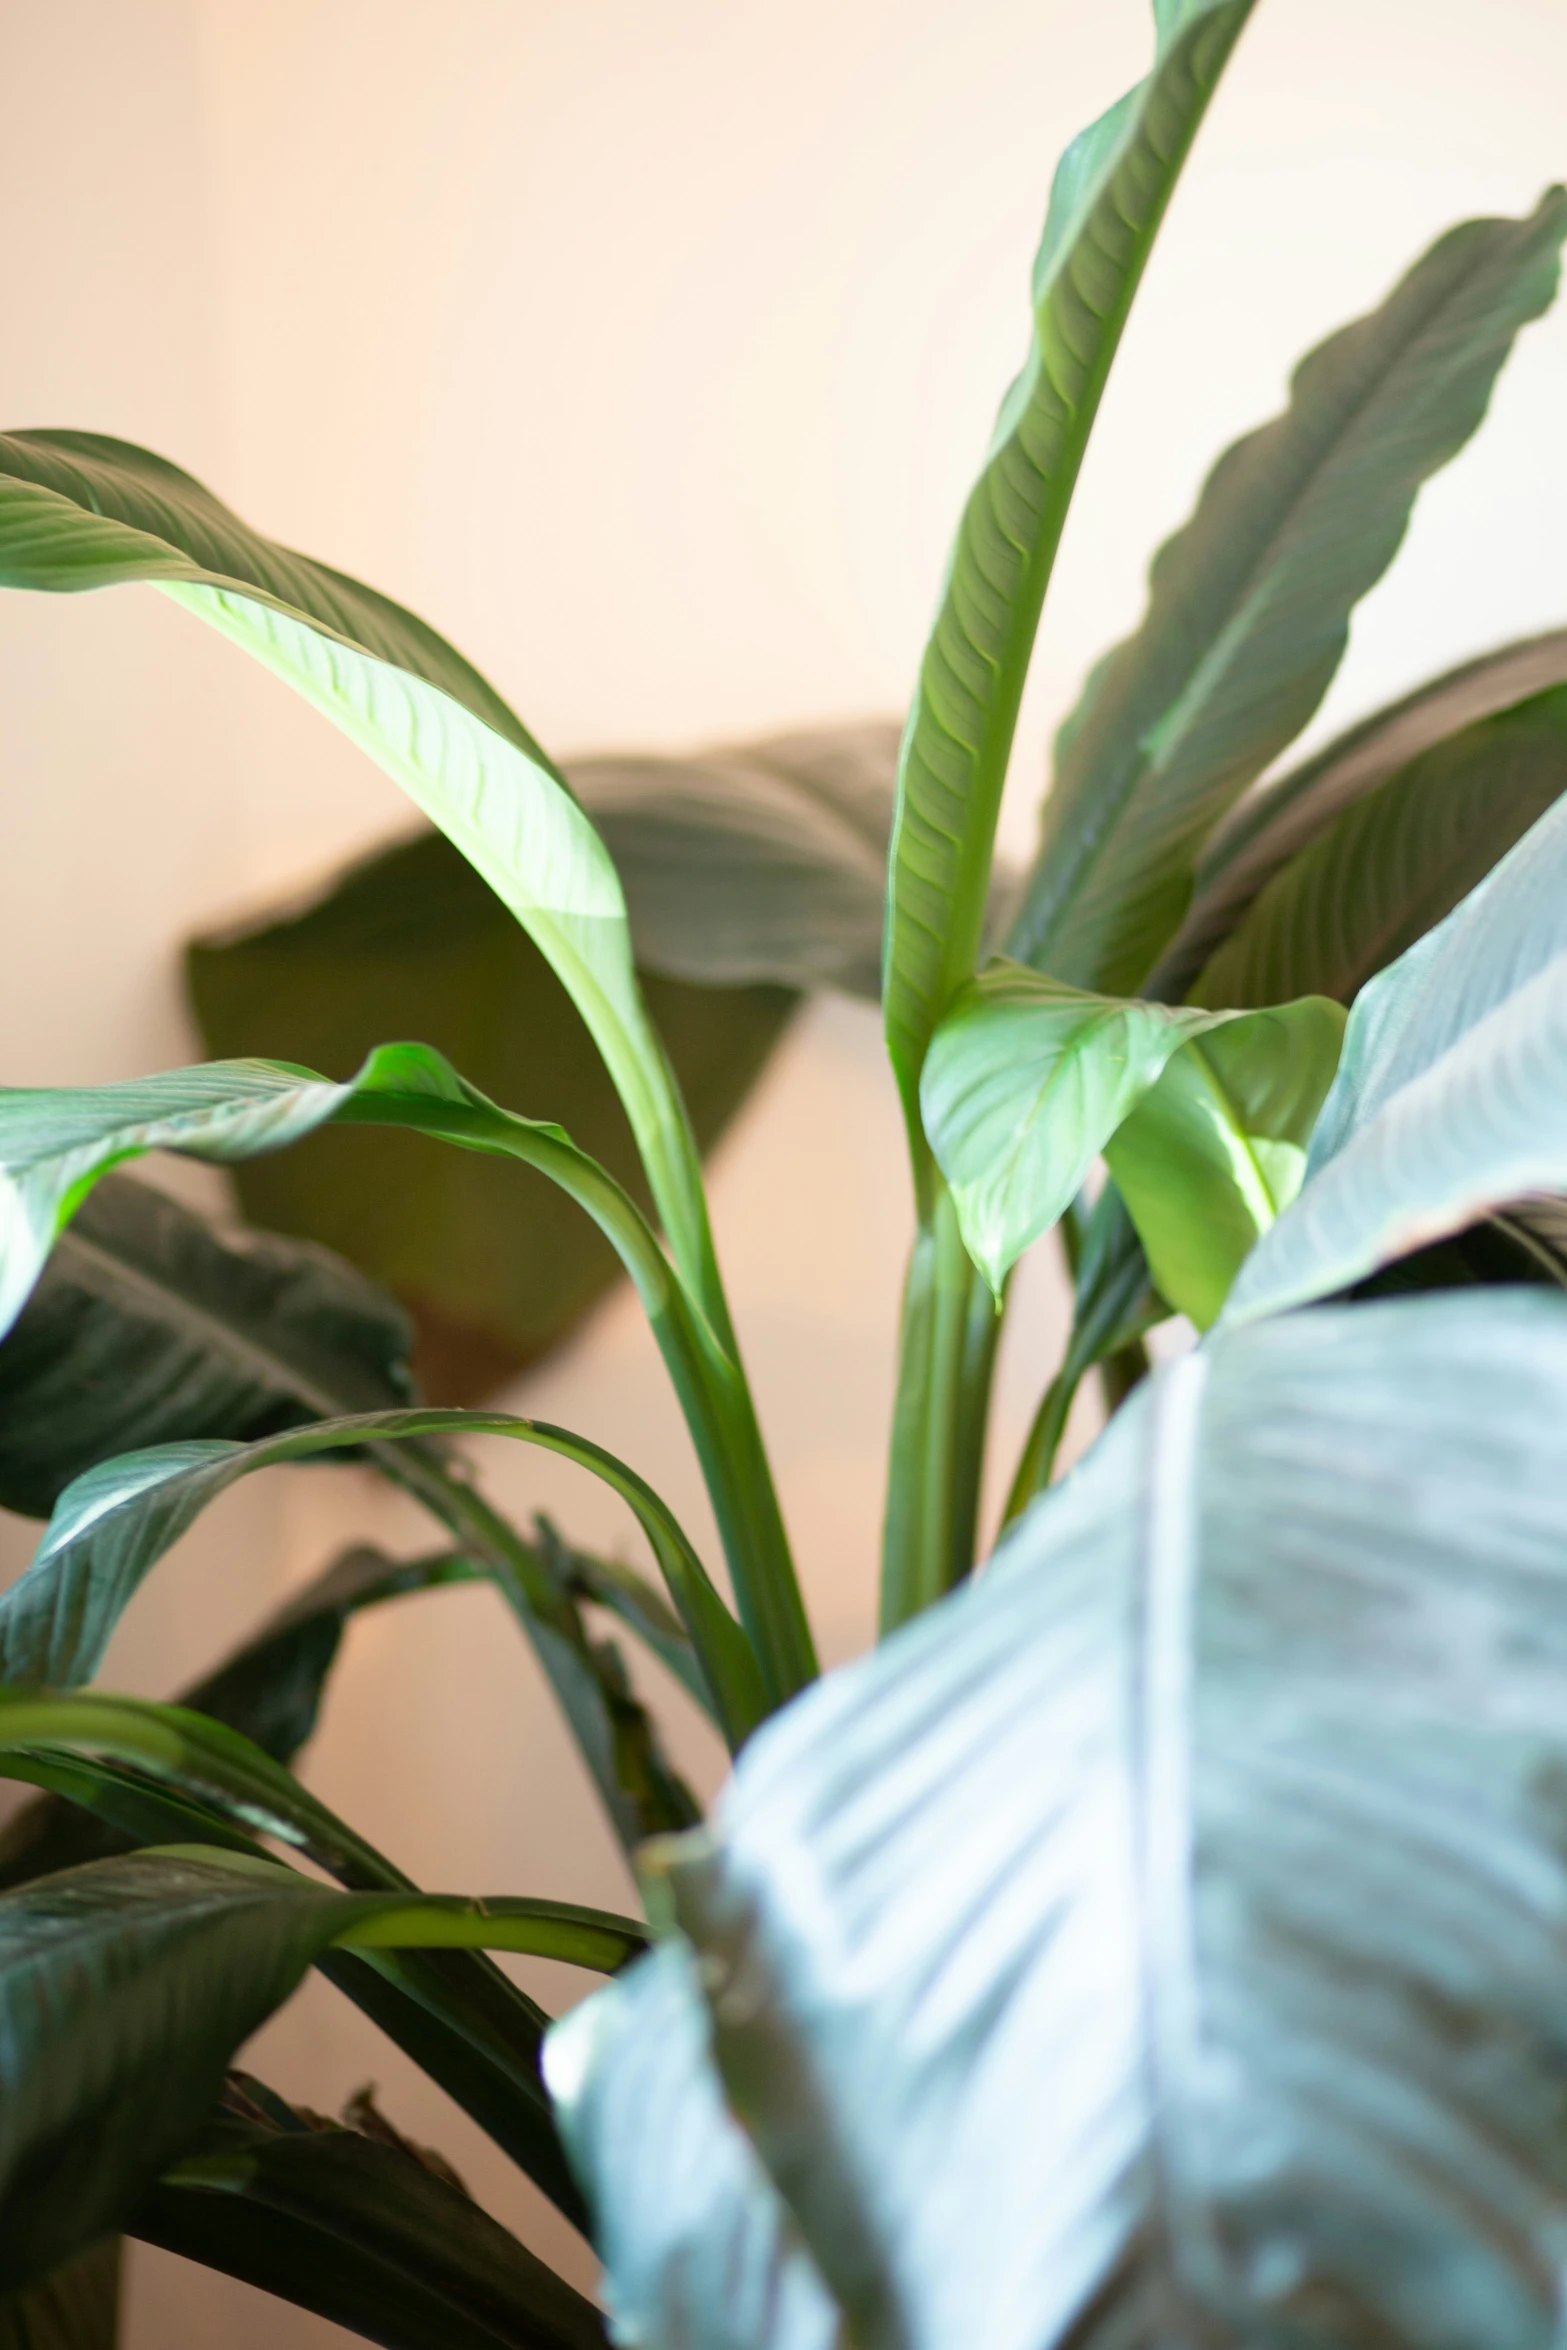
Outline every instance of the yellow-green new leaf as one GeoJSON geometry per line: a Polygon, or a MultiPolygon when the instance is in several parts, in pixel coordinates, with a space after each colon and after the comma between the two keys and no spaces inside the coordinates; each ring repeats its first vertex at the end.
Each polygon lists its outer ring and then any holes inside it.
{"type": "MultiPolygon", "coordinates": [[[[1223,1174],[1254,1238],[1273,1186],[1288,1187],[1286,1150],[1302,1165],[1305,1137],[1335,1068],[1343,1012],[1313,999],[1273,1015],[1252,1015],[1092,995],[1002,961],[961,994],[934,1037],[920,1093],[926,1132],[954,1198],[966,1246],[997,1292],[1018,1254],[1062,1216],[1094,1164],[1184,1053],[1235,1024],[1253,1033],[1180,1075],[1149,1131],[1189,1160],[1194,1210],[1223,1174]]],[[[1156,1281],[1172,1303],[1192,1309],[1160,1279],[1160,1266],[1181,1267],[1169,1217],[1157,1218],[1160,1255],[1149,1249],[1156,1281]]],[[[1141,1232],[1143,1149],[1133,1146],[1127,1205],[1141,1232]]],[[[1178,1271],[1177,1288],[1196,1295],[1178,1271]]]]}

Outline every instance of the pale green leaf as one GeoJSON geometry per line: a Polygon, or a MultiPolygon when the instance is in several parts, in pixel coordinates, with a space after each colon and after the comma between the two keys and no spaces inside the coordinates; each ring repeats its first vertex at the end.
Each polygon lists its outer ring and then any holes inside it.
{"type": "MultiPolygon", "coordinates": [[[[1567,2208],[1559,2051],[1567,2019],[1567,1880],[1560,1791],[1567,1782],[1567,1497],[1559,1467],[1567,1391],[1567,1300],[1493,1293],[1313,1312],[1215,1336],[1135,1398],[1081,1468],[1028,1511],[982,1578],[773,1722],[741,1762],[713,1838],[666,1847],[665,1871],[699,1959],[727,2091],[861,2345],[1000,2350],[1197,2340],[1227,2350],[1273,2341],[1429,2350],[1549,2350],[1559,2330],[1559,2249],[1567,2208]]],[[[626,2172],[611,2142],[593,2168],[614,2290],[687,2206],[626,2172]]],[[[606,2109],[643,2056],[568,2026],[606,2109]]],[[[679,2333],[649,2324],[649,2350],[672,2350],[679,2333]]]]}

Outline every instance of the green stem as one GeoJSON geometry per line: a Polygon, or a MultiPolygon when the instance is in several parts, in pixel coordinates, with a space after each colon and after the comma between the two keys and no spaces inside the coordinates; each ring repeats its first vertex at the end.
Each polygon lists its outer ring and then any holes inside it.
{"type": "Polygon", "coordinates": [[[917,1235],[906,1284],[883,1545],[881,1627],[884,1634],[916,1615],[963,1579],[973,1568],[990,1385],[1001,1314],[964,1248],[950,1194],[940,1184],[930,1220],[917,1235]]]}

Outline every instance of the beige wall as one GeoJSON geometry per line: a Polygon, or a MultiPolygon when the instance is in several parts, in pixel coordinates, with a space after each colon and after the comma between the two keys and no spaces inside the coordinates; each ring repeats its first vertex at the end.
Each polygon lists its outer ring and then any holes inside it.
{"type": "MultiPolygon", "coordinates": [[[[0,0],[11,101],[0,159],[3,421],[96,426],[147,441],[193,466],[257,522],[404,597],[456,637],[558,750],[682,742],[903,702],[957,504],[1022,339],[1025,277],[1052,159],[1067,136],[1141,70],[1148,35],[1134,0],[269,0],[0,0]]],[[[1007,825],[1026,844],[1043,743],[1092,654],[1136,617],[1144,562],[1226,437],[1269,412],[1301,347],[1372,299],[1432,233],[1466,211],[1523,207],[1566,162],[1567,12],[1553,0],[1262,0],[1143,293],[1062,558],[1007,825]]],[[[16,1084],[110,1078],[188,1055],[172,950],[184,932],[294,883],[402,819],[394,789],[229,650],[141,592],[71,603],[9,599],[0,614],[7,757],[0,885],[0,1077],[16,1084]]],[[[714,1210],[825,1649],[841,1657],[867,1637],[905,1198],[893,1105],[868,1014],[826,1005],[805,1020],[718,1163],[714,1210]]],[[[526,1658],[482,1592],[419,1601],[358,1630],[310,1770],[319,1789],[431,1885],[624,1901],[624,1879],[526,1658]]],[[[1480,447],[1424,500],[1398,579],[1367,610],[1319,731],[1472,647],[1564,616],[1566,320],[1530,333],[1480,447]]],[[[132,1610],[109,1677],[154,1692],[180,1679],[351,1529],[418,1537],[359,1476],[293,1472],[230,1498],[132,1610]]],[[[693,1467],[635,1316],[621,1299],[512,1400],[621,1449],[701,1525],[693,1467]]],[[[401,2122],[445,2145],[499,2209],[559,2245],[480,2140],[320,1986],[266,2033],[257,2064],[320,2106],[373,2076],[401,2122]]],[[[135,2264],[135,2350],[326,2341],[332,2330],[150,2255],[135,2264]]],[[[1015,1443],[1043,1376],[1060,1300],[1047,1266],[1029,1269],[1003,1369],[1002,1449],[1015,1443]]],[[[532,1455],[494,1460],[494,1487],[520,1511],[545,1503],[586,1540],[629,1542],[606,1497],[532,1455]]],[[[719,1759],[686,1716],[676,1743],[707,1785],[719,1759]]],[[[0,1570],[22,1565],[32,1531],[5,1525],[0,1570]]]]}

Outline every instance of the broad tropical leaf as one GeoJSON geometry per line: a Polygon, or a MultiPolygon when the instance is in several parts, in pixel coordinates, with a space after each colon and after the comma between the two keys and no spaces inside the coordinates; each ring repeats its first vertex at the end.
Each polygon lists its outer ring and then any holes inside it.
{"type": "Polygon", "coordinates": [[[623,894],[607,851],[542,750],[466,662],[421,622],[372,592],[259,537],[181,470],[124,442],[69,431],[0,436],[0,585],[69,592],[140,581],[152,583],[280,676],[379,764],[456,845],[534,939],[583,1016],[626,1108],[667,1233],[685,1273],[725,1337],[695,1159],[679,1099],[636,987],[623,894]]]}
{"type": "MultiPolygon", "coordinates": [[[[576,1008],[542,954],[449,840],[434,830],[391,844],[352,866],[306,904],[195,942],[187,952],[187,988],[206,1049],[214,1058],[277,1058],[346,1076],[387,1036],[421,1036],[494,1099],[523,1104],[559,1123],[647,1209],[653,1205],[626,1115],[576,1008]]],[[[613,1246],[544,1175],[479,1156],[433,1152],[417,1135],[364,1135],[336,1129],[235,1168],[236,1189],[251,1221],[323,1242],[393,1288],[416,1319],[420,1384],[435,1402],[473,1403],[564,1335],[620,1270],[613,1246]]],[[[780,1039],[797,999],[779,986],[715,987],[643,971],[646,1005],[675,1072],[700,1148],[714,1145],[780,1039]]]]}
{"type": "Polygon", "coordinates": [[[216,2099],[231,2052],[294,1989],[309,1964],[333,1946],[521,1949],[608,1971],[634,1953],[644,1937],[631,1923],[558,1905],[390,1894],[344,1894],[265,1861],[202,1849],[100,1862],[0,1896],[0,2286],[27,2285],[125,2219],[134,2201],[197,2133],[216,2099]]]}
{"type": "Polygon", "coordinates": [[[478,2207],[454,2180],[398,2140],[376,2114],[377,2135],[302,2114],[249,2078],[231,2075],[219,2114],[198,2141],[136,2207],[129,2223],[132,2235],[226,2272],[397,2350],[601,2350],[605,2337],[600,2314],[478,2207]]]}
{"type": "Polygon", "coordinates": [[[1357,800],[1267,883],[1195,980],[1191,998],[1202,1003],[1270,1003],[1310,989],[1349,1004],[1366,981],[1448,914],[1567,787],[1567,685],[1456,734],[1357,800]]]}
{"type": "MultiPolygon", "coordinates": [[[[598,1446],[549,1425],[494,1413],[410,1410],[321,1421],[247,1446],[217,1440],[160,1447],[105,1463],[67,1488],[31,1565],[0,1597],[0,1679],[11,1685],[76,1686],[94,1674],[118,1619],[144,1577],[209,1504],[241,1477],[267,1467],[372,1442],[411,1443],[465,1432],[504,1435],[564,1455],[603,1479],[631,1508],[646,1534],[707,1673],[728,1734],[738,1743],[765,1711],[750,1649],[675,1519],[641,1478],[598,1446]]],[[[545,1663],[552,1662],[548,1597],[529,1619],[544,1635],[545,1663]]]]}
{"type": "MultiPolygon", "coordinates": [[[[1415,2350],[1544,2350],[1555,2339],[1567,2169],[1556,2085],[1567,2014],[1567,1878],[1559,1789],[1567,1782],[1567,1509],[1559,1435],[1567,1405],[1567,1299],[1494,1293],[1318,1311],[1218,1334],[1132,1401],[1082,1467],[1026,1513],[983,1578],[774,1722],[742,1760],[714,1837],[666,1848],[678,1915],[697,1946],[727,2090],[860,2342],[1012,2350],[1154,2342],[1384,2344],[1415,2350]]],[[[589,2148],[614,2288],[681,2205],[623,2176],[615,2147],[589,2148]]],[[[591,2007],[563,2028],[582,2079],[555,2076],[568,2116],[617,2092],[614,2040],[596,2065],[591,2007]]]]}
{"type": "Polygon", "coordinates": [[[1299,365],[1286,414],[1231,447],[1212,472],[1191,521],[1156,556],[1143,627],[1099,664],[1061,733],[1036,868],[1007,942],[1008,952],[1077,985],[1126,994],[1140,986],[1183,921],[1202,846],[1228,808],[1310,718],[1339,665],[1353,607],[1392,562],[1422,482],[1454,456],[1477,427],[1518,330],[1552,301],[1567,222],[1567,191],[1550,189],[1531,218],[1469,221],[1444,235],[1376,311],[1327,340],[1299,365]]]}
{"type": "Polygon", "coordinates": [[[1332,1076],[1344,1017],[1337,1007],[1312,998],[1274,1013],[1237,1014],[1102,997],[1066,987],[1016,964],[996,963],[959,995],[934,1037],[920,1091],[925,1130],[954,1198],[969,1251],[996,1291],[1019,1253],[1063,1215],[1099,1156],[1144,1104],[1114,1169],[1164,1295],[1183,1311],[1206,1292],[1219,1262],[1229,1263],[1233,1232],[1204,1256],[1201,1235],[1186,1236],[1186,1218],[1211,1214],[1222,1192],[1231,1221],[1253,1238],[1298,1181],[1306,1136],[1332,1076]],[[1150,1154],[1175,1168],[1176,1191],[1165,1197],[1149,1168],[1150,1154]]]}
{"type": "Polygon", "coordinates": [[[1227,1309],[1240,1318],[1269,1313],[1351,1286],[1383,1264],[1530,1193],[1567,1189],[1567,801],[1549,810],[1459,907],[1364,989],[1350,1016],[1339,1073],[1313,1134],[1302,1192],[1246,1264],[1227,1309]]]}
{"type": "Polygon", "coordinates": [[[167,1195],[113,1174],[93,1191],[57,1244],[37,1288],[0,1349],[0,1507],[44,1518],[70,1480],[108,1456],[176,1438],[254,1438],[336,1411],[390,1408],[414,1401],[407,1365],[409,1328],[399,1308],[342,1262],[309,1244],[250,1234],[222,1236],[167,1195]]]}
{"type": "MultiPolygon", "coordinates": [[[[1164,1000],[1182,1000],[1270,882],[1362,798],[1378,791],[1406,770],[1419,767],[1442,745],[1567,683],[1567,629],[1502,647],[1433,680],[1352,727],[1304,765],[1247,793],[1207,843],[1197,866],[1191,910],[1143,990],[1164,1000]]],[[[1498,813],[1497,856],[1511,843],[1505,798],[1498,813]]]]}
{"type": "Polygon", "coordinates": [[[847,2350],[838,2312],[787,2211],[726,2103],[710,2063],[708,2017],[688,1951],[667,1944],[553,2029],[547,2043],[546,2072],[574,2163],[590,2192],[612,2323],[618,2341],[667,2350],[847,2350]]]}
{"type": "Polygon", "coordinates": [[[975,970],[986,912],[994,831],[1021,697],[1050,571],[1104,382],[1163,213],[1210,96],[1249,12],[1250,0],[1165,0],[1156,8],[1157,50],[1152,72],[1067,148],[1058,168],[1033,273],[1031,341],[1024,367],[1003,401],[989,455],[963,514],[904,739],[891,853],[884,965],[884,1013],[889,1047],[919,1160],[918,1085],[928,1039],[952,996],[975,970]]]}

